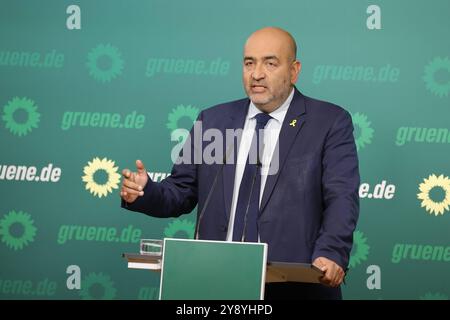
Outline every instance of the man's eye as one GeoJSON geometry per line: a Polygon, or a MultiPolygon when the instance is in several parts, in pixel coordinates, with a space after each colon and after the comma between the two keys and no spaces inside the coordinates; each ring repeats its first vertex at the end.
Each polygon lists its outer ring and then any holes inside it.
{"type": "Polygon", "coordinates": [[[252,62],[245,62],[245,66],[249,66],[252,65],[252,62]]]}

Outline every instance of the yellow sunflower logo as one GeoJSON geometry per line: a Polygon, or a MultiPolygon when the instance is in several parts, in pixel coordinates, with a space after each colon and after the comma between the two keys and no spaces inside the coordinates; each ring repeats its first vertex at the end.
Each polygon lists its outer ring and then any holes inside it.
{"type": "Polygon", "coordinates": [[[85,188],[92,194],[100,198],[107,195],[112,192],[112,189],[117,189],[120,181],[120,176],[117,171],[118,171],[118,167],[113,166],[115,165],[114,161],[104,158],[100,160],[97,156],[85,166],[83,171],[85,175],[81,178],[86,184],[85,188]]]}
{"type": "Polygon", "coordinates": [[[445,211],[449,211],[450,199],[450,179],[441,174],[438,178],[435,174],[432,174],[419,185],[419,189],[421,192],[417,195],[418,199],[422,200],[421,207],[425,207],[426,211],[427,211],[431,214],[434,213],[436,217],[439,214],[443,215],[445,211]],[[443,196],[440,196],[440,199],[437,200],[430,197],[430,193],[433,191],[443,192],[443,196]]]}

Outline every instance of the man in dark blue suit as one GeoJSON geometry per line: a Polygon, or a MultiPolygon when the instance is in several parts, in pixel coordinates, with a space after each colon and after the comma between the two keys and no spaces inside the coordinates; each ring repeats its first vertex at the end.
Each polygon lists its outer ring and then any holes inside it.
{"type": "MultiPolygon", "coordinates": [[[[227,130],[243,129],[236,147],[223,146],[225,164],[213,164],[185,162],[175,164],[169,177],[159,183],[150,180],[141,160],[136,161],[137,172],[123,170],[122,207],[158,217],[175,217],[191,212],[197,204],[199,215],[196,233],[199,239],[238,241],[260,241],[268,244],[268,261],[312,263],[324,271],[321,284],[281,283],[266,285],[266,299],[341,299],[340,287],[347,267],[359,211],[358,187],[360,182],[351,115],[341,107],[304,96],[294,87],[302,66],[296,58],[296,44],[291,35],[280,28],[264,28],[253,33],[244,45],[243,80],[248,98],[218,105],[201,112],[198,119],[203,131],[214,129],[225,137],[227,130]],[[255,145],[257,162],[250,162],[255,145]]],[[[193,129],[180,155],[205,151],[206,142],[197,143],[193,129]]]]}

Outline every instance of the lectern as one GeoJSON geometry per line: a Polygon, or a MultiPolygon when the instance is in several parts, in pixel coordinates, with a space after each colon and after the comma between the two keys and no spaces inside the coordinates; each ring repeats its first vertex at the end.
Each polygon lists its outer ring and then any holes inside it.
{"type": "Polygon", "coordinates": [[[232,242],[199,240],[177,239],[166,238],[162,243],[162,249],[160,253],[155,252],[147,253],[142,251],[138,254],[126,253],[122,255],[127,259],[129,268],[146,269],[160,272],[160,292],[159,299],[164,300],[262,300],[264,296],[264,286],[266,282],[282,282],[286,281],[303,282],[319,282],[322,272],[309,264],[277,262],[267,262],[267,244],[261,243],[232,242]]]}

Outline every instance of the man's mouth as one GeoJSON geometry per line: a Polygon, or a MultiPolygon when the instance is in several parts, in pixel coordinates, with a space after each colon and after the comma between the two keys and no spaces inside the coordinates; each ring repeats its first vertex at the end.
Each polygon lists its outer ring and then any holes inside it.
{"type": "Polygon", "coordinates": [[[260,85],[251,85],[251,88],[252,92],[259,93],[265,92],[267,88],[266,86],[260,85]]]}

